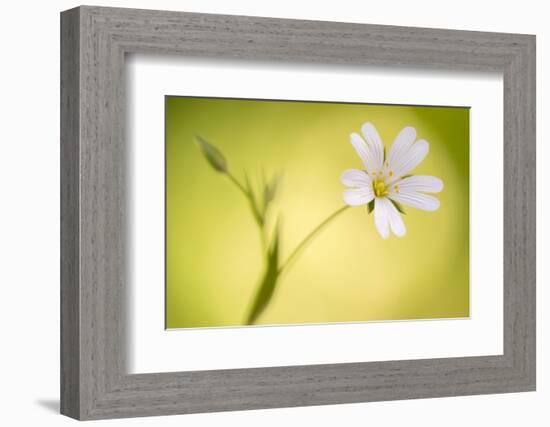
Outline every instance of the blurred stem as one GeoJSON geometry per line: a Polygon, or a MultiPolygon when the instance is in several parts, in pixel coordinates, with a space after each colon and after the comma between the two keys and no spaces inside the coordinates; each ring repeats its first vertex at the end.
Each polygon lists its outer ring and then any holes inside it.
{"type": "Polygon", "coordinates": [[[254,218],[260,230],[260,233],[262,249],[265,251],[267,247],[267,238],[265,230],[264,222],[261,216],[252,193],[243,185],[239,182],[235,176],[231,174],[232,173],[228,170],[224,172],[230,180],[243,194],[248,200],[253,213],[254,218]]]}
{"type": "Polygon", "coordinates": [[[243,185],[228,171],[225,172],[228,177],[239,189],[245,196],[250,202],[250,195],[249,193],[243,185]]]}
{"type": "Polygon", "coordinates": [[[330,215],[312,230],[295,248],[281,266],[277,268],[279,247],[279,226],[276,227],[275,236],[275,246],[272,253],[268,245],[268,238],[265,223],[265,219],[266,207],[261,211],[251,186],[247,180],[247,185],[244,185],[228,170],[223,171],[229,179],[247,199],[249,203],[260,232],[262,249],[267,258],[265,275],[256,293],[252,306],[245,320],[245,324],[254,324],[255,320],[269,304],[270,300],[275,289],[279,278],[290,266],[314,238],[331,222],[342,213],[348,209],[348,205],[341,207],[330,215]]]}
{"type": "Polygon", "coordinates": [[[351,206],[346,205],[334,212],[323,221],[308,234],[296,247],[281,266],[276,274],[281,275],[284,270],[287,269],[292,262],[300,253],[306,246],[320,231],[334,219],[349,208],[351,206]]]}

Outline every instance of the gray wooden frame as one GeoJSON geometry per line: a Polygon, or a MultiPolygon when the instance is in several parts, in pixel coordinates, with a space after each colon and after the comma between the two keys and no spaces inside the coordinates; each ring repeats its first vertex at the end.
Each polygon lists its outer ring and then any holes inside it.
{"type": "Polygon", "coordinates": [[[94,419],[299,406],[535,390],[535,36],[527,35],[475,32],[157,11],[91,7],[84,6],[61,13],[61,413],[79,419],[94,419]],[[426,67],[455,70],[487,70],[504,72],[504,354],[492,356],[204,371],[128,375],[125,370],[126,202],[124,54],[136,52],[165,53],[196,56],[358,65],[364,64],[426,67]]]}

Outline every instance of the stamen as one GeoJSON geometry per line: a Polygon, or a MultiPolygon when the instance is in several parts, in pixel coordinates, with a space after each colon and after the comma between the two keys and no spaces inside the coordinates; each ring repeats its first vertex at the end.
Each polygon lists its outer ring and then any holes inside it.
{"type": "Polygon", "coordinates": [[[373,190],[376,196],[379,197],[387,196],[388,195],[388,191],[385,180],[378,178],[380,179],[375,179],[373,182],[373,190]]]}

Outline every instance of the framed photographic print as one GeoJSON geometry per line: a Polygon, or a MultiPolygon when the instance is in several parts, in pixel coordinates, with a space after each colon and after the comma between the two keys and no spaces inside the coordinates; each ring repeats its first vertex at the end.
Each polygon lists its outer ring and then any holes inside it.
{"type": "Polygon", "coordinates": [[[535,390],[535,36],[94,7],[83,6],[61,14],[62,65],[61,70],[62,169],[61,412],[79,420],[525,391],[535,390]]]}
{"type": "Polygon", "coordinates": [[[166,328],[182,328],[270,324],[291,324],[469,317],[469,108],[453,107],[350,104],[294,101],[205,98],[166,96],[166,328]],[[444,141],[449,154],[447,167],[457,176],[454,183],[446,170],[438,169],[446,160],[428,162],[444,150],[433,147],[433,140],[444,141]],[[443,202],[429,193],[442,193],[444,179],[422,173],[424,159],[439,176],[445,175],[449,202],[443,202]],[[378,129],[399,127],[403,122],[412,125],[399,130],[391,147],[386,148],[378,129]],[[390,236],[408,238],[387,243],[390,236]],[[432,144],[417,137],[418,129],[432,144]],[[351,145],[340,136],[351,134],[351,145]],[[407,208],[428,212],[419,215],[407,208]],[[198,135],[210,134],[211,142],[198,135]],[[373,122],[362,123],[366,116],[373,122]]]}

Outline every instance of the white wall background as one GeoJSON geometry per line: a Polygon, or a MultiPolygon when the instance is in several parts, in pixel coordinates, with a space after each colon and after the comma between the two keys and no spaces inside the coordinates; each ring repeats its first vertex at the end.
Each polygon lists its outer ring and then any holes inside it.
{"type": "MultiPolygon", "coordinates": [[[[5,2],[2,7],[0,89],[0,323],[2,330],[0,393],[0,424],[10,426],[27,425],[62,426],[75,422],[58,414],[59,335],[59,11],[76,6],[78,1],[45,1],[5,2]]],[[[536,0],[496,1],[462,0],[456,3],[431,0],[373,2],[345,0],[335,2],[283,0],[271,1],[237,0],[197,0],[117,1],[95,1],[99,5],[310,19],[537,34],[538,76],[538,219],[550,215],[547,184],[550,180],[550,169],[542,167],[550,161],[550,147],[545,143],[550,137],[550,126],[544,121],[550,114],[547,77],[550,73],[550,29],[544,2],[536,0]]],[[[542,219],[538,224],[538,392],[528,393],[358,404],[108,421],[102,423],[119,426],[173,425],[202,426],[232,425],[247,426],[314,425],[377,426],[450,426],[480,425],[513,426],[519,425],[546,426],[550,421],[550,371],[546,362],[550,348],[549,322],[550,292],[543,286],[550,280],[550,272],[544,265],[549,255],[548,226],[542,219]]]]}

